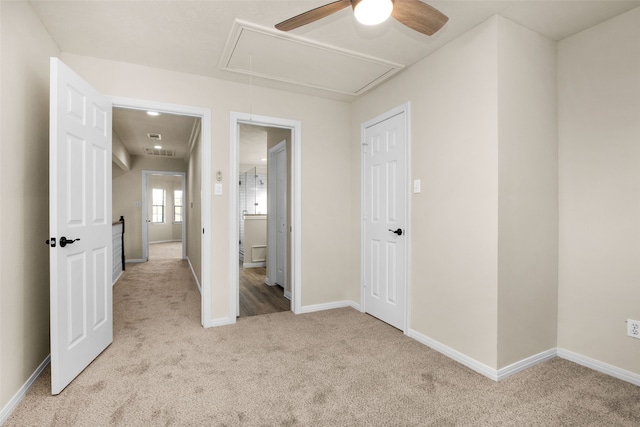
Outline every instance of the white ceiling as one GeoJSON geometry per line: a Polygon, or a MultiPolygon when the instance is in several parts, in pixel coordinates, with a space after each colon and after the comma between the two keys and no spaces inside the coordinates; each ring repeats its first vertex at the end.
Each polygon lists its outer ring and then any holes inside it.
{"type": "Polygon", "coordinates": [[[162,157],[173,157],[183,159],[189,159],[189,144],[200,118],[164,113],[157,116],[149,116],[146,111],[120,108],[113,108],[113,131],[123,143],[130,154],[138,156],[148,155],[145,150],[152,150],[162,157]],[[161,140],[149,139],[148,133],[161,134],[161,140]],[[156,145],[162,146],[161,150],[153,150],[156,145]]]}
{"type": "MultiPolygon", "coordinates": [[[[286,33],[274,29],[274,24],[331,1],[225,0],[141,0],[31,0],[33,8],[61,51],[224,79],[283,89],[348,101],[425,57],[447,43],[495,14],[499,14],[553,40],[560,40],[627,11],[640,5],[640,0],[626,1],[567,0],[427,1],[450,18],[442,30],[430,37],[420,34],[391,19],[377,27],[366,27],[357,23],[350,8],[308,25],[286,33]]],[[[154,145],[145,135],[150,132],[163,134],[162,147],[177,150],[176,157],[184,157],[188,141],[195,118],[167,115],[151,118],[136,110],[114,111],[114,129],[132,154],[142,154],[144,147],[154,145]]],[[[255,133],[260,129],[246,129],[255,133]]]]}
{"type": "MultiPolygon", "coordinates": [[[[276,23],[329,2],[312,0],[282,1],[213,0],[195,1],[190,0],[152,1],[105,0],[70,1],[66,0],[32,0],[31,4],[42,22],[62,51],[236,81],[249,82],[245,70],[240,72],[225,70],[220,66],[226,47],[238,20],[290,41],[292,37],[312,45],[320,45],[359,56],[407,67],[497,13],[554,40],[560,40],[640,5],[640,0],[627,1],[555,0],[538,1],[512,0],[485,1],[475,0],[466,1],[448,0],[427,2],[451,18],[444,28],[431,37],[413,31],[392,19],[376,27],[365,27],[356,22],[349,7],[333,15],[287,33],[278,32],[273,27],[276,23]]],[[[296,50],[296,60],[290,60],[288,66],[269,70],[270,78],[253,77],[253,84],[304,92],[348,101],[355,98],[352,88],[358,83],[350,83],[345,95],[345,75],[353,75],[354,64],[336,62],[331,78],[322,82],[321,89],[312,87],[306,82],[292,82],[291,75],[281,76],[284,70],[295,76],[309,76],[313,71],[311,60],[318,51],[312,48],[296,50]]],[[[283,57],[277,41],[266,47],[252,44],[248,39],[241,62],[249,53],[261,58],[283,57]]]]}
{"type": "Polygon", "coordinates": [[[261,126],[240,123],[239,128],[239,136],[240,140],[239,149],[239,163],[245,170],[239,170],[243,173],[248,168],[252,166],[266,166],[268,162],[261,160],[267,158],[267,140],[269,128],[261,126]]]}

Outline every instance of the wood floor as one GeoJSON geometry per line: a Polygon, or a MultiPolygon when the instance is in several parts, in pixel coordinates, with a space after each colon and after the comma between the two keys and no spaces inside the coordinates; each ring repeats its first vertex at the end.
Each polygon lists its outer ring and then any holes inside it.
{"type": "Polygon", "coordinates": [[[239,280],[240,286],[240,317],[252,316],[287,311],[291,309],[291,301],[284,296],[283,288],[279,286],[269,286],[265,284],[266,268],[262,267],[256,268],[240,268],[239,280]]]}

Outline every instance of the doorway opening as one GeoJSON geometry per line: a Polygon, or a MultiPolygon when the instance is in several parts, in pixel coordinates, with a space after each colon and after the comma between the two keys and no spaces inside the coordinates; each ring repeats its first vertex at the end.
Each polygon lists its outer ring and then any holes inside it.
{"type": "Polygon", "coordinates": [[[291,221],[287,212],[287,202],[289,198],[287,179],[288,173],[287,145],[291,138],[291,129],[277,128],[241,123],[239,127],[238,222],[238,251],[239,261],[238,305],[237,317],[243,317],[266,314],[291,310],[291,292],[287,275],[288,242],[286,228],[291,221]],[[278,146],[278,156],[273,155],[278,146]]]}
{"type": "MultiPolygon", "coordinates": [[[[211,141],[211,127],[210,110],[201,108],[114,97],[112,101],[115,121],[117,111],[122,113],[133,112],[138,114],[129,127],[134,128],[140,124],[140,119],[152,111],[152,118],[168,121],[163,127],[149,127],[144,133],[143,139],[137,141],[136,154],[130,160],[129,170],[137,177],[135,186],[121,185],[123,193],[132,192],[136,193],[124,197],[120,207],[128,221],[125,236],[130,238],[126,255],[129,262],[143,262],[149,260],[149,245],[154,242],[179,243],[180,258],[187,259],[200,292],[201,304],[201,324],[205,327],[213,326],[211,319],[211,302],[210,263],[211,241],[206,224],[210,223],[211,189],[210,151],[211,141]],[[172,135],[179,128],[183,128],[179,136],[172,135]],[[154,188],[158,194],[154,202],[154,188]]],[[[116,134],[127,130],[118,131],[114,123],[114,147],[130,137],[116,134]]],[[[114,182],[126,173],[116,166],[113,175],[114,182]]]]}
{"type": "Polygon", "coordinates": [[[232,112],[231,123],[231,175],[237,178],[237,185],[230,187],[232,202],[231,229],[236,231],[232,235],[230,247],[232,266],[232,274],[230,286],[230,321],[234,322],[236,317],[287,311],[298,312],[300,304],[300,122],[232,112]]]}
{"type": "Polygon", "coordinates": [[[186,197],[186,172],[158,171],[142,170],[142,248],[143,258],[147,261],[155,256],[187,259],[187,228],[190,215],[185,211],[186,197]]]}

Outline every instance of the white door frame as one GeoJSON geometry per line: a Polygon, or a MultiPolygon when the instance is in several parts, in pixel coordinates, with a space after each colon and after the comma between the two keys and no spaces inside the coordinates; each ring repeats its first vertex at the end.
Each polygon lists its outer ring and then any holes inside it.
{"type": "MultiPolygon", "coordinates": [[[[239,124],[248,124],[269,127],[290,129],[292,142],[290,155],[292,160],[291,183],[291,206],[288,206],[292,222],[290,226],[292,245],[292,252],[288,257],[292,260],[291,269],[292,312],[301,313],[301,267],[302,263],[301,254],[301,121],[261,116],[247,113],[231,112],[230,119],[230,179],[236,180],[238,176],[239,146],[239,124]]],[[[229,312],[229,323],[236,323],[238,296],[239,256],[238,243],[239,239],[238,208],[238,185],[230,185],[230,213],[229,217],[230,243],[229,247],[230,255],[229,312]]]]}
{"type": "MultiPolygon", "coordinates": [[[[380,115],[361,124],[361,146],[365,146],[365,132],[367,128],[384,121],[399,114],[405,113],[406,139],[406,173],[407,183],[410,183],[411,171],[410,102],[407,102],[380,115]]],[[[361,247],[361,288],[361,312],[366,312],[365,301],[365,292],[363,285],[365,274],[365,204],[365,155],[364,150],[361,150],[361,247]]],[[[411,254],[410,233],[406,233],[405,237],[402,241],[405,246],[405,251],[406,257],[403,267],[405,271],[406,280],[404,284],[405,288],[404,326],[402,330],[406,335],[410,328],[409,320],[410,318],[410,303],[411,297],[409,284],[411,283],[410,270],[410,266],[411,254]]],[[[406,229],[411,230],[411,204],[410,189],[406,187],[407,195],[406,215],[403,222],[406,224],[406,229]]]]}
{"type": "MultiPolygon", "coordinates": [[[[280,249],[277,243],[277,219],[276,215],[268,215],[268,242],[272,242],[267,245],[267,276],[265,281],[268,285],[273,286],[277,283],[277,259],[270,255],[274,253],[279,253],[280,249]]],[[[273,160],[280,152],[285,151],[286,155],[286,141],[285,139],[268,150],[268,176],[273,179],[268,179],[267,205],[270,207],[275,207],[280,210],[280,206],[275,196],[277,185],[277,180],[272,178],[278,173],[276,167],[284,168],[286,173],[286,165],[279,162],[275,165],[273,160]]],[[[285,256],[285,282],[281,284],[283,287],[285,297],[291,299],[291,293],[286,291],[287,285],[286,280],[287,258],[285,256]]]]}
{"type": "MultiPolygon", "coordinates": [[[[141,202],[143,210],[141,215],[142,219],[142,256],[145,261],[148,261],[149,257],[149,227],[150,222],[148,215],[149,210],[148,203],[149,203],[148,196],[149,177],[153,175],[174,176],[181,176],[181,188],[183,196],[183,205],[184,203],[186,172],[156,171],[158,170],[142,170],[142,191],[141,202]]],[[[186,226],[187,216],[183,214],[183,220],[181,224],[182,232],[182,259],[186,259],[186,247],[187,243],[186,226]]],[[[186,212],[186,205],[182,212],[186,212]]]]}
{"type": "Polygon", "coordinates": [[[186,115],[200,118],[202,122],[201,132],[201,222],[203,229],[201,244],[201,321],[202,327],[209,327],[214,326],[211,320],[212,306],[211,265],[210,261],[212,252],[210,227],[211,221],[211,110],[207,108],[155,102],[151,101],[118,97],[111,97],[113,107],[143,110],[150,110],[167,113],[186,115]]]}

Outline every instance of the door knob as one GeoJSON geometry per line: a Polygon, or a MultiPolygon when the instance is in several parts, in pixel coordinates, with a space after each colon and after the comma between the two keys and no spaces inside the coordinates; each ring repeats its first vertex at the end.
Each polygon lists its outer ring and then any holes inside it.
{"type": "Polygon", "coordinates": [[[70,240],[68,239],[64,236],[63,235],[60,239],[59,243],[60,247],[64,247],[68,244],[71,244],[75,242],[80,240],[79,238],[77,239],[72,239],[70,240]]]}
{"type": "Polygon", "coordinates": [[[388,231],[391,231],[393,233],[398,234],[396,235],[401,236],[403,234],[403,230],[400,228],[399,228],[396,230],[389,229],[388,231]]]}

